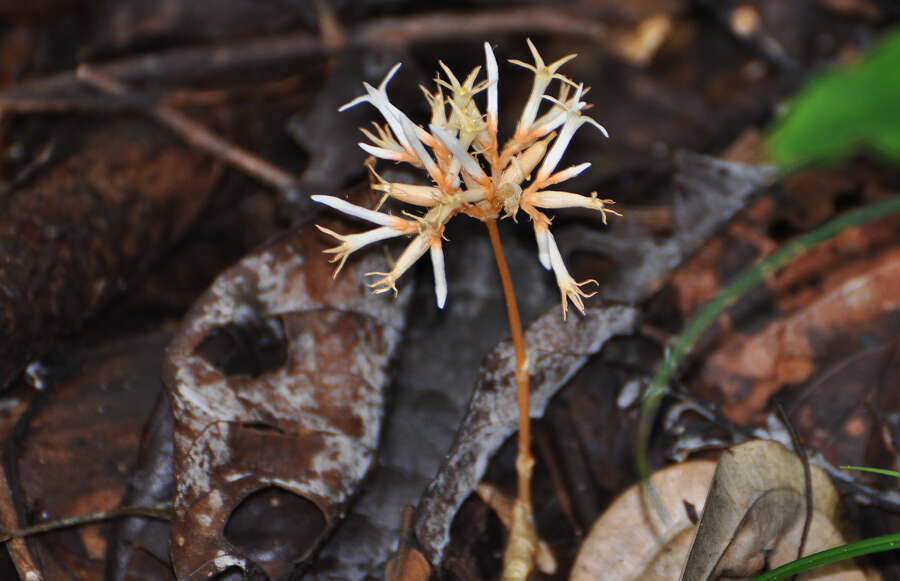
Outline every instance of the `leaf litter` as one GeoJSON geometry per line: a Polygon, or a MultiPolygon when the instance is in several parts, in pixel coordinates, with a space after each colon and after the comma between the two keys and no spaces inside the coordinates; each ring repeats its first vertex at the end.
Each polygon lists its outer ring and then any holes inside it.
{"type": "MultiPolygon", "coordinates": [[[[658,146],[681,145],[704,151],[714,150],[750,124],[751,128],[761,114],[768,112],[775,97],[783,90],[773,88],[785,79],[774,68],[768,69],[753,58],[759,47],[748,41],[743,52],[731,50],[731,42],[711,22],[684,15],[683,8],[669,11],[671,24],[665,43],[651,47],[650,63],[641,65],[640,74],[625,73],[611,64],[610,58],[600,57],[592,61],[593,72],[603,83],[595,81],[593,85],[604,87],[599,103],[602,109],[616,109],[614,136],[622,136],[622,148],[604,148],[603,153],[611,162],[610,184],[622,185],[633,176],[648,174],[647,168],[656,165],[658,146]],[[696,59],[693,50],[710,56],[710,67],[698,67],[690,65],[696,59]],[[630,173],[621,169],[630,161],[639,160],[638,170],[630,173]],[[764,72],[753,80],[749,74],[760,69],[764,72]],[[659,121],[647,124],[648,117],[659,121]],[[710,45],[721,49],[710,51],[710,45]],[[618,82],[607,83],[610,77],[618,82]]],[[[411,356],[401,352],[401,357],[419,360],[398,365],[398,374],[403,374],[403,366],[434,369],[416,377],[398,377],[393,386],[396,396],[391,418],[409,419],[405,426],[385,435],[384,459],[374,472],[370,487],[364,489],[358,503],[350,508],[348,520],[338,530],[312,567],[336,570],[346,563],[356,560],[355,571],[370,574],[384,558],[399,535],[400,510],[404,504],[414,503],[436,469],[439,458],[449,444],[469,395],[467,386],[473,385],[480,358],[502,338],[502,333],[483,333],[477,309],[472,309],[470,329],[460,330],[455,344],[466,348],[448,348],[454,363],[449,369],[439,361],[426,362],[428,351],[425,347],[416,350],[414,345],[427,345],[418,339],[429,334],[428,325],[441,326],[445,329],[461,325],[425,313],[427,320],[410,328],[402,351],[410,350],[411,356]],[[357,540],[376,540],[368,545],[340,542],[343,531],[360,531],[357,540]],[[402,434],[424,434],[426,438],[406,438],[415,442],[407,445],[402,434]],[[447,377],[440,377],[442,368],[447,377]],[[422,415],[414,413],[421,407],[422,415]]],[[[872,26],[841,17],[839,25],[824,17],[821,10],[816,10],[799,26],[787,26],[779,20],[778,11],[760,9],[761,21],[764,32],[781,41],[790,57],[798,62],[808,63],[824,57],[831,58],[848,38],[857,38],[872,26]],[[811,40],[818,31],[828,31],[832,40],[827,43],[811,40]]],[[[224,325],[206,347],[257,340],[272,346],[273,350],[262,349],[255,362],[242,362],[223,357],[214,362],[232,373],[258,379],[271,372],[272,361],[280,361],[279,347],[284,330],[267,315],[243,325],[224,325]]],[[[590,253],[596,250],[589,237],[581,237],[576,219],[566,224],[561,218],[559,228],[574,233],[562,246],[571,253],[590,253]]],[[[664,276],[629,275],[639,283],[633,288],[617,284],[611,276],[609,289],[643,298],[646,286],[658,288],[666,281],[664,276]]],[[[642,248],[656,249],[661,238],[659,231],[647,231],[632,223],[628,231],[621,231],[622,236],[635,236],[642,248]]],[[[531,319],[549,303],[546,287],[526,285],[531,319]]],[[[230,28],[227,20],[213,18],[204,33],[213,39],[221,32],[214,29],[221,26],[225,37],[244,27],[230,28]]],[[[613,253],[612,260],[618,257],[623,274],[636,265],[636,257],[626,254],[629,249],[627,245],[613,253]]],[[[235,115],[233,108],[219,108],[217,121],[227,125],[251,117],[235,115]]],[[[96,42],[87,43],[95,47],[108,46],[113,52],[130,50],[128,41],[122,42],[125,35],[112,43],[96,42]]],[[[463,296],[470,288],[473,295],[480,295],[480,285],[475,281],[465,281],[467,291],[453,294],[461,308],[466,306],[463,296]]],[[[239,122],[248,129],[244,136],[262,137],[264,143],[268,132],[255,123],[239,122]]],[[[139,77],[139,83],[153,83],[166,76],[164,64],[162,71],[139,77]]],[[[889,430],[892,420],[889,414],[876,419],[884,432],[889,430]]],[[[227,50],[222,53],[226,61],[216,61],[218,74],[227,73],[227,50]]],[[[201,97],[213,99],[231,98],[228,93],[219,93],[215,90],[201,97]]],[[[264,494],[262,503],[286,501],[285,497],[264,494]]],[[[205,251],[209,255],[204,265],[222,263],[213,251],[205,251]]],[[[265,430],[273,418],[262,418],[252,429],[265,430]]],[[[879,365],[889,356],[881,347],[878,355],[870,359],[879,365]]],[[[692,227],[698,223],[687,220],[682,233],[693,234],[692,227]]],[[[711,232],[701,229],[696,244],[700,244],[711,232]]],[[[253,239],[255,224],[240,233],[253,239]]],[[[161,43],[179,43],[177,38],[162,36],[161,43]]],[[[67,60],[59,62],[71,62],[74,51],[64,50],[67,60]]],[[[414,291],[417,297],[427,297],[429,293],[422,289],[414,291]]],[[[187,98],[196,99],[201,93],[188,91],[187,98]]],[[[578,425],[577,429],[586,434],[591,426],[578,425]]],[[[63,43],[62,37],[55,36],[57,51],[63,43]]],[[[489,269],[481,269],[473,279],[489,273],[489,269]]],[[[329,147],[329,139],[320,139],[321,147],[329,147]]],[[[182,254],[180,250],[171,257],[176,263],[182,254]]],[[[244,109],[248,112],[256,103],[250,101],[244,109]]],[[[687,199],[682,209],[690,210],[691,202],[687,199]]],[[[173,62],[166,54],[160,63],[173,62]]],[[[880,453],[890,453],[888,442],[880,453]]],[[[119,67],[128,76],[132,71],[126,67],[119,67]]],[[[706,213],[701,211],[694,219],[703,219],[706,213]]],[[[417,304],[425,305],[431,301],[417,299],[417,304]]],[[[735,256],[732,265],[739,263],[743,258],[735,256]]],[[[165,316],[178,317],[179,313],[167,312],[165,316]]],[[[229,49],[228,40],[223,37],[224,48],[229,49]]],[[[92,327],[103,327],[103,323],[90,323],[92,327]]],[[[214,360],[215,348],[207,352],[214,360]]],[[[484,298],[473,297],[473,305],[484,298]]],[[[148,30],[137,28],[138,36],[148,30]]],[[[778,301],[787,301],[792,299],[786,295],[778,301]]],[[[571,398],[573,406],[578,404],[578,398],[571,398]]],[[[873,172],[883,176],[883,170],[877,169],[873,172]]],[[[457,58],[466,58],[462,49],[457,58]]],[[[641,188],[634,186],[630,191],[634,193],[641,188]]],[[[338,8],[345,16],[348,9],[338,8]]],[[[317,107],[324,115],[327,108],[317,107]]],[[[595,364],[590,369],[603,370],[595,364]]],[[[665,259],[657,262],[662,268],[665,259]]],[[[339,153],[329,159],[339,159],[339,153]]]]}

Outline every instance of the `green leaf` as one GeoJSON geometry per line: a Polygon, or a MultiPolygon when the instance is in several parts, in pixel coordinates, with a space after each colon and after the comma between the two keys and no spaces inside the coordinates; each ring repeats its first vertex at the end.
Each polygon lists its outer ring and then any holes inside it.
{"type": "Polygon", "coordinates": [[[896,549],[900,548],[900,534],[890,534],[844,545],[810,555],[784,565],[754,578],[753,581],[778,581],[817,567],[840,561],[857,557],[872,553],[896,549]]]}
{"type": "Polygon", "coordinates": [[[900,162],[900,51],[900,28],[887,35],[858,63],[848,68],[830,72],[812,81],[792,99],[787,114],[778,121],[769,141],[769,149],[776,163],[788,169],[812,163],[835,162],[861,149],[871,150],[894,162],[900,162]]]}

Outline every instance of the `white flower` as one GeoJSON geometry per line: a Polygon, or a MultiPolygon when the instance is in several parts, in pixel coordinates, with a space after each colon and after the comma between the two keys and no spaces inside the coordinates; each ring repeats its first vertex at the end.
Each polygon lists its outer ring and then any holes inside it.
{"type": "Polygon", "coordinates": [[[359,145],[374,157],[424,168],[433,185],[419,185],[388,182],[372,170],[377,182],[372,187],[383,195],[378,208],[387,197],[420,208],[420,213],[399,217],[355,205],[332,196],[315,196],[311,199],[351,216],[375,223],[380,227],[358,234],[342,235],[323,227],[319,228],[341,243],[325,252],[333,254],[332,262],[339,262],[335,276],[351,252],[377,241],[405,235],[414,237],[389,273],[368,273],[380,277],[370,285],[376,293],[396,290],[396,282],[426,251],[430,253],[434,275],[437,306],[443,309],[448,295],[442,244],[445,225],[459,213],[484,221],[516,216],[521,209],[532,219],[541,264],[554,272],[561,293],[564,318],[569,300],[579,311],[584,312],[583,299],[593,295],[580,289],[592,280],[578,283],[569,275],[550,229],[550,219],[540,210],[576,207],[598,210],[605,224],[608,214],[619,215],[609,207],[613,200],[598,198],[595,191],[590,197],[549,188],[583,173],[591,164],[583,163],[555,171],[578,128],[591,123],[607,137],[606,129],[582,112],[589,106],[582,100],[588,89],[557,72],[574,54],[546,65],[529,39],[527,43],[535,64],[511,61],[534,72],[532,89],[516,125],[515,134],[500,147],[497,137],[499,122],[498,92],[499,70],[491,45],[484,43],[487,80],[478,81],[480,67],[476,67],[462,81],[440,62],[445,78],[437,77],[434,92],[422,88],[432,113],[426,129],[416,125],[388,99],[386,87],[401,65],[394,66],[377,88],[363,82],[366,93],[343,106],[340,111],[364,102],[372,104],[384,118],[386,125],[374,124],[374,131],[362,130],[369,142],[359,145]],[[477,94],[486,93],[484,114],[476,101],[477,94]],[[559,82],[556,98],[546,94],[553,82],[559,82]],[[544,101],[550,104],[542,114],[544,101]]]}

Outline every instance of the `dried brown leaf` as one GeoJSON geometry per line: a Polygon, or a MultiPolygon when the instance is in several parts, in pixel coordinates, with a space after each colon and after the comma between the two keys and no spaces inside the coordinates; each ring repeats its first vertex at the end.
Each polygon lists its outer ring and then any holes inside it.
{"type": "Polygon", "coordinates": [[[334,282],[320,252],[326,247],[319,233],[309,229],[284,235],[224,272],[195,304],[169,348],[165,376],[175,415],[175,462],[177,486],[172,534],[173,565],[179,578],[200,578],[234,568],[276,579],[289,572],[295,563],[308,557],[334,524],[373,463],[382,421],[387,362],[399,338],[406,300],[395,301],[371,295],[359,281],[363,273],[382,268],[375,256],[357,260],[334,282]]]}
{"type": "MultiPolygon", "coordinates": [[[[769,440],[753,440],[726,450],[720,458],[693,545],[681,577],[682,581],[704,581],[724,575],[749,576],[761,571],[766,562],[766,554],[781,545],[776,551],[780,561],[774,560],[770,563],[775,566],[796,558],[804,521],[806,490],[803,463],[796,455],[779,443],[769,440]]],[[[820,551],[846,542],[840,531],[841,511],[839,495],[826,474],[819,467],[811,466],[811,487],[814,515],[805,553],[820,551]]],[[[881,579],[877,576],[869,578],[862,569],[850,569],[844,564],[824,571],[816,570],[809,579],[841,570],[841,576],[828,578],[847,580],[881,579]]]]}
{"type": "Polygon", "coordinates": [[[640,484],[634,485],[618,496],[595,522],[589,534],[583,543],[569,578],[570,581],[592,581],[598,579],[621,581],[641,580],[670,581],[678,576],[688,553],[696,526],[691,520],[685,505],[690,504],[698,514],[702,512],[705,500],[715,469],[715,462],[700,460],[673,465],[654,472],[650,479],[669,518],[664,521],[647,500],[640,484]]]}

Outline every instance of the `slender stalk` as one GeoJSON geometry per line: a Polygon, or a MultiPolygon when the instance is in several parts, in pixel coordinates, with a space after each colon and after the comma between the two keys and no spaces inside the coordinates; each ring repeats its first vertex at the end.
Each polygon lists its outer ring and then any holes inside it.
{"type": "Polygon", "coordinates": [[[516,376],[519,417],[517,470],[519,478],[518,485],[518,498],[531,504],[530,483],[532,456],[530,446],[530,391],[528,365],[524,334],[518,309],[510,273],[501,244],[496,219],[485,220],[501,281],[516,360],[516,376]],[[520,465],[528,465],[527,473],[520,465]]]}
{"type": "Polygon", "coordinates": [[[517,497],[513,507],[512,521],[508,543],[504,554],[503,581],[526,581],[534,569],[538,540],[534,525],[531,498],[531,480],[534,462],[530,447],[530,393],[528,363],[524,336],[511,277],[501,245],[496,218],[485,220],[503,289],[516,360],[516,377],[519,418],[518,443],[518,453],[516,461],[517,481],[517,497]]]}

